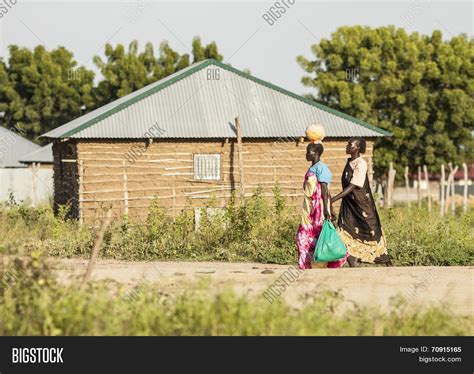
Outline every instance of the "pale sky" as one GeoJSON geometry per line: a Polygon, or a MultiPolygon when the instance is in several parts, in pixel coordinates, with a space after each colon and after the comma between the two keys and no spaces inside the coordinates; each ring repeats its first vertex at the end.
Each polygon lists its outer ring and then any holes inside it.
{"type": "Polygon", "coordinates": [[[226,61],[238,69],[250,69],[253,75],[299,94],[311,92],[299,82],[304,73],[295,60],[298,55],[312,57],[310,46],[323,38],[329,38],[338,26],[359,24],[374,27],[392,25],[428,35],[435,29],[440,29],[446,38],[462,33],[473,36],[473,1],[460,2],[423,0],[362,2],[283,0],[288,6],[285,13],[271,26],[262,17],[275,2],[249,2],[221,1],[217,2],[185,1],[166,2],[150,0],[131,2],[109,0],[96,2],[78,1],[42,1],[0,0],[0,13],[3,5],[9,10],[0,19],[0,55],[5,59],[8,55],[8,45],[15,44],[32,48],[41,43],[49,49],[62,45],[72,51],[77,61],[96,71],[92,61],[94,54],[102,55],[105,42],[128,44],[136,38],[142,47],[149,41],[154,43],[156,52],[161,41],[168,40],[172,48],[182,53],[190,52],[192,37],[200,36],[204,44],[215,40],[226,61]]]}

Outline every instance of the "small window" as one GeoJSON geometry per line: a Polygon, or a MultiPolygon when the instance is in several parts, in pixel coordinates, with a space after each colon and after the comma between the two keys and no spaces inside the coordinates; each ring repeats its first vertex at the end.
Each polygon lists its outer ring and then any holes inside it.
{"type": "Polygon", "coordinates": [[[194,180],[220,180],[220,154],[194,154],[194,180]]]}

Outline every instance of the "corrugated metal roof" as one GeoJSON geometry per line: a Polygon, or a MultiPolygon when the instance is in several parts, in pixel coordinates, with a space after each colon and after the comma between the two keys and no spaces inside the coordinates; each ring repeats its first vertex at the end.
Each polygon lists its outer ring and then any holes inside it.
{"type": "Polygon", "coordinates": [[[49,144],[23,156],[19,161],[22,163],[31,163],[35,162],[42,163],[53,163],[52,143],[49,144]]]}
{"type": "Polygon", "coordinates": [[[309,124],[320,123],[324,125],[327,137],[347,137],[351,136],[378,137],[390,135],[390,133],[350,116],[327,107],[247,74],[215,60],[204,60],[93,111],[43,135],[50,138],[159,138],[216,138],[235,137],[236,133],[233,125],[235,117],[239,115],[241,119],[243,137],[252,138],[262,138],[297,137],[304,136],[304,131],[309,124]],[[211,75],[213,71],[218,71],[219,77],[211,75]]]}
{"type": "Polygon", "coordinates": [[[10,130],[0,125],[0,167],[26,167],[26,165],[20,163],[19,161],[23,155],[27,154],[35,150],[40,149],[40,146],[28,140],[17,134],[14,130],[10,130]]]}

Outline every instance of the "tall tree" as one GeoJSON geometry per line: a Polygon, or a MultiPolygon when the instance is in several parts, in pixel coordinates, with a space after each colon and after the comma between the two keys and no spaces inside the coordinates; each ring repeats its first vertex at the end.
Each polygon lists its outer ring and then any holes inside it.
{"type": "Polygon", "coordinates": [[[59,47],[49,52],[42,46],[37,46],[33,51],[13,45],[9,49],[10,54],[7,66],[0,67],[0,79],[6,80],[6,85],[0,89],[1,110],[5,112],[2,124],[7,127],[18,126],[22,128],[28,138],[35,140],[38,135],[65,123],[77,117],[93,106],[92,90],[94,73],[82,67],[78,67],[72,53],[63,47],[59,47]],[[2,73],[2,69],[6,71],[7,77],[2,73]]]}
{"type": "MultiPolygon", "coordinates": [[[[5,112],[8,106],[7,103],[7,93],[8,91],[11,87],[8,76],[7,67],[4,62],[2,58],[0,56],[0,112],[3,113],[5,112]]],[[[0,124],[1,122],[1,116],[0,118],[0,124]]]]}
{"type": "Polygon", "coordinates": [[[215,42],[212,42],[206,46],[203,46],[200,37],[195,37],[192,42],[193,62],[198,62],[207,59],[214,59],[219,61],[223,61],[223,56],[219,54],[217,46],[215,42]]]}
{"type": "Polygon", "coordinates": [[[435,31],[430,37],[416,33],[409,34],[392,26],[374,29],[360,26],[340,27],[329,39],[324,39],[310,48],[316,57],[311,61],[300,55],[297,60],[308,74],[301,80],[306,86],[314,88],[313,98],[319,102],[349,114],[392,132],[394,136],[377,141],[374,156],[375,170],[380,172],[386,169],[391,160],[400,168],[405,165],[412,167],[423,164],[436,167],[445,162],[452,161],[456,163],[473,160],[474,100],[474,41],[463,34],[443,42],[441,32],[435,31]]]}
{"type": "MultiPolygon", "coordinates": [[[[95,93],[97,106],[103,105],[174,73],[190,65],[190,56],[186,54],[181,55],[172,49],[167,42],[161,42],[159,49],[159,56],[155,58],[154,49],[152,43],[147,43],[143,51],[138,53],[139,44],[136,40],[130,43],[127,53],[122,44],[117,44],[114,49],[109,43],[105,48],[105,54],[106,60],[104,61],[98,56],[94,56],[94,62],[101,72],[105,79],[99,83],[95,93]]],[[[200,39],[197,37],[193,39],[192,47],[193,55],[193,62],[197,62],[209,58],[222,59],[214,42],[207,45],[203,46],[200,39]]]]}

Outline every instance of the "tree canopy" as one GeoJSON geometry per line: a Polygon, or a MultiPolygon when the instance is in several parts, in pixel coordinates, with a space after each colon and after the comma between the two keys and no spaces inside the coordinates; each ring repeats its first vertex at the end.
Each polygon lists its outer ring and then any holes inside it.
{"type": "Polygon", "coordinates": [[[424,164],[434,167],[446,162],[473,162],[474,100],[474,41],[465,35],[456,36],[449,40],[443,41],[441,32],[437,31],[428,36],[416,33],[408,34],[402,29],[391,26],[374,29],[360,26],[340,27],[329,39],[324,39],[310,48],[315,58],[310,60],[300,55],[297,59],[302,68],[309,74],[303,77],[302,82],[307,86],[315,89],[311,96],[317,101],[392,132],[393,136],[377,141],[374,156],[376,170],[385,170],[391,160],[400,168],[407,165],[412,168],[424,164]]]}
{"type": "MultiPolygon", "coordinates": [[[[99,56],[95,56],[94,62],[99,68],[104,78],[98,85],[96,92],[97,105],[100,106],[132,92],[154,82],[174,73],[190,65],[190,56],[186,54],[181,55],[172,49],[167,42],[161,42],[159,49],[159,56],[155,58],[154,49],[152,43],[147,43],[143,51],[139,53],[138,50],[139,46],[137,40],[130,43],[127,53],[122,44],[118,44],[115,48],[108,44],[106,45],[105,50],[106,61],[103,61],[99,56]]],[[[206,46],[202,45],[200,38],[196,37],[192,43],[193,63],[209,58],[213,58],[221,61],[223,58],[218,52],[217,45],[213,42],[206,46]]]]}
{"type": "Polygon", "coordinates": [[[0,111],[4,112],[2,123],[8,127],[19,126],[24,130],[27,137],[34,139],[39,135],[64,123],[82,114],[84,108],[91,108],[94,102],[92,93],[94,73],[83,67],[78,67],[71,52],[63,47],[59,47],[49,52],[42,46],[38,46],[32,51],[26,48],[20,48],[14,45],[9,47],[10,56],[7,64],[0,63],[0,111]],[[71,79],[72,75],[76,79],[71,79]]]}
{"type": "MultiPolygon", "coordinates": [[[[98,56],[94,56],[94,61],[104,78],[94,86],[94,72],[77,64],[73,57],[73,53],[61,46],[48,52],[43,46],[37,46],[33,51],[13,45],[9,46],[9,57],[6,63],[0,57],[0,110],[3,114],[0,123],[6,127],[19,126],[25,131],[25,136],[37,142],[38,136],[77,117],[178,71],[190,65],[190,54],[181,55],[172,49],[167,42],[160,43],[159,56],[155,57],[153,43],[147,43],[143,51],[139,52],[138,41],[133,41],[126,52],[123,45],[118,44],[114,47],[109,44],[105,46],[105,62],[98,56]]],[[[213,42],[207,45],[202,45],[201,40],[197,37],[192,40],[192,56],[194,63],[208,58],[223,59],[218,50],[217,45],[213,42]]]]}

